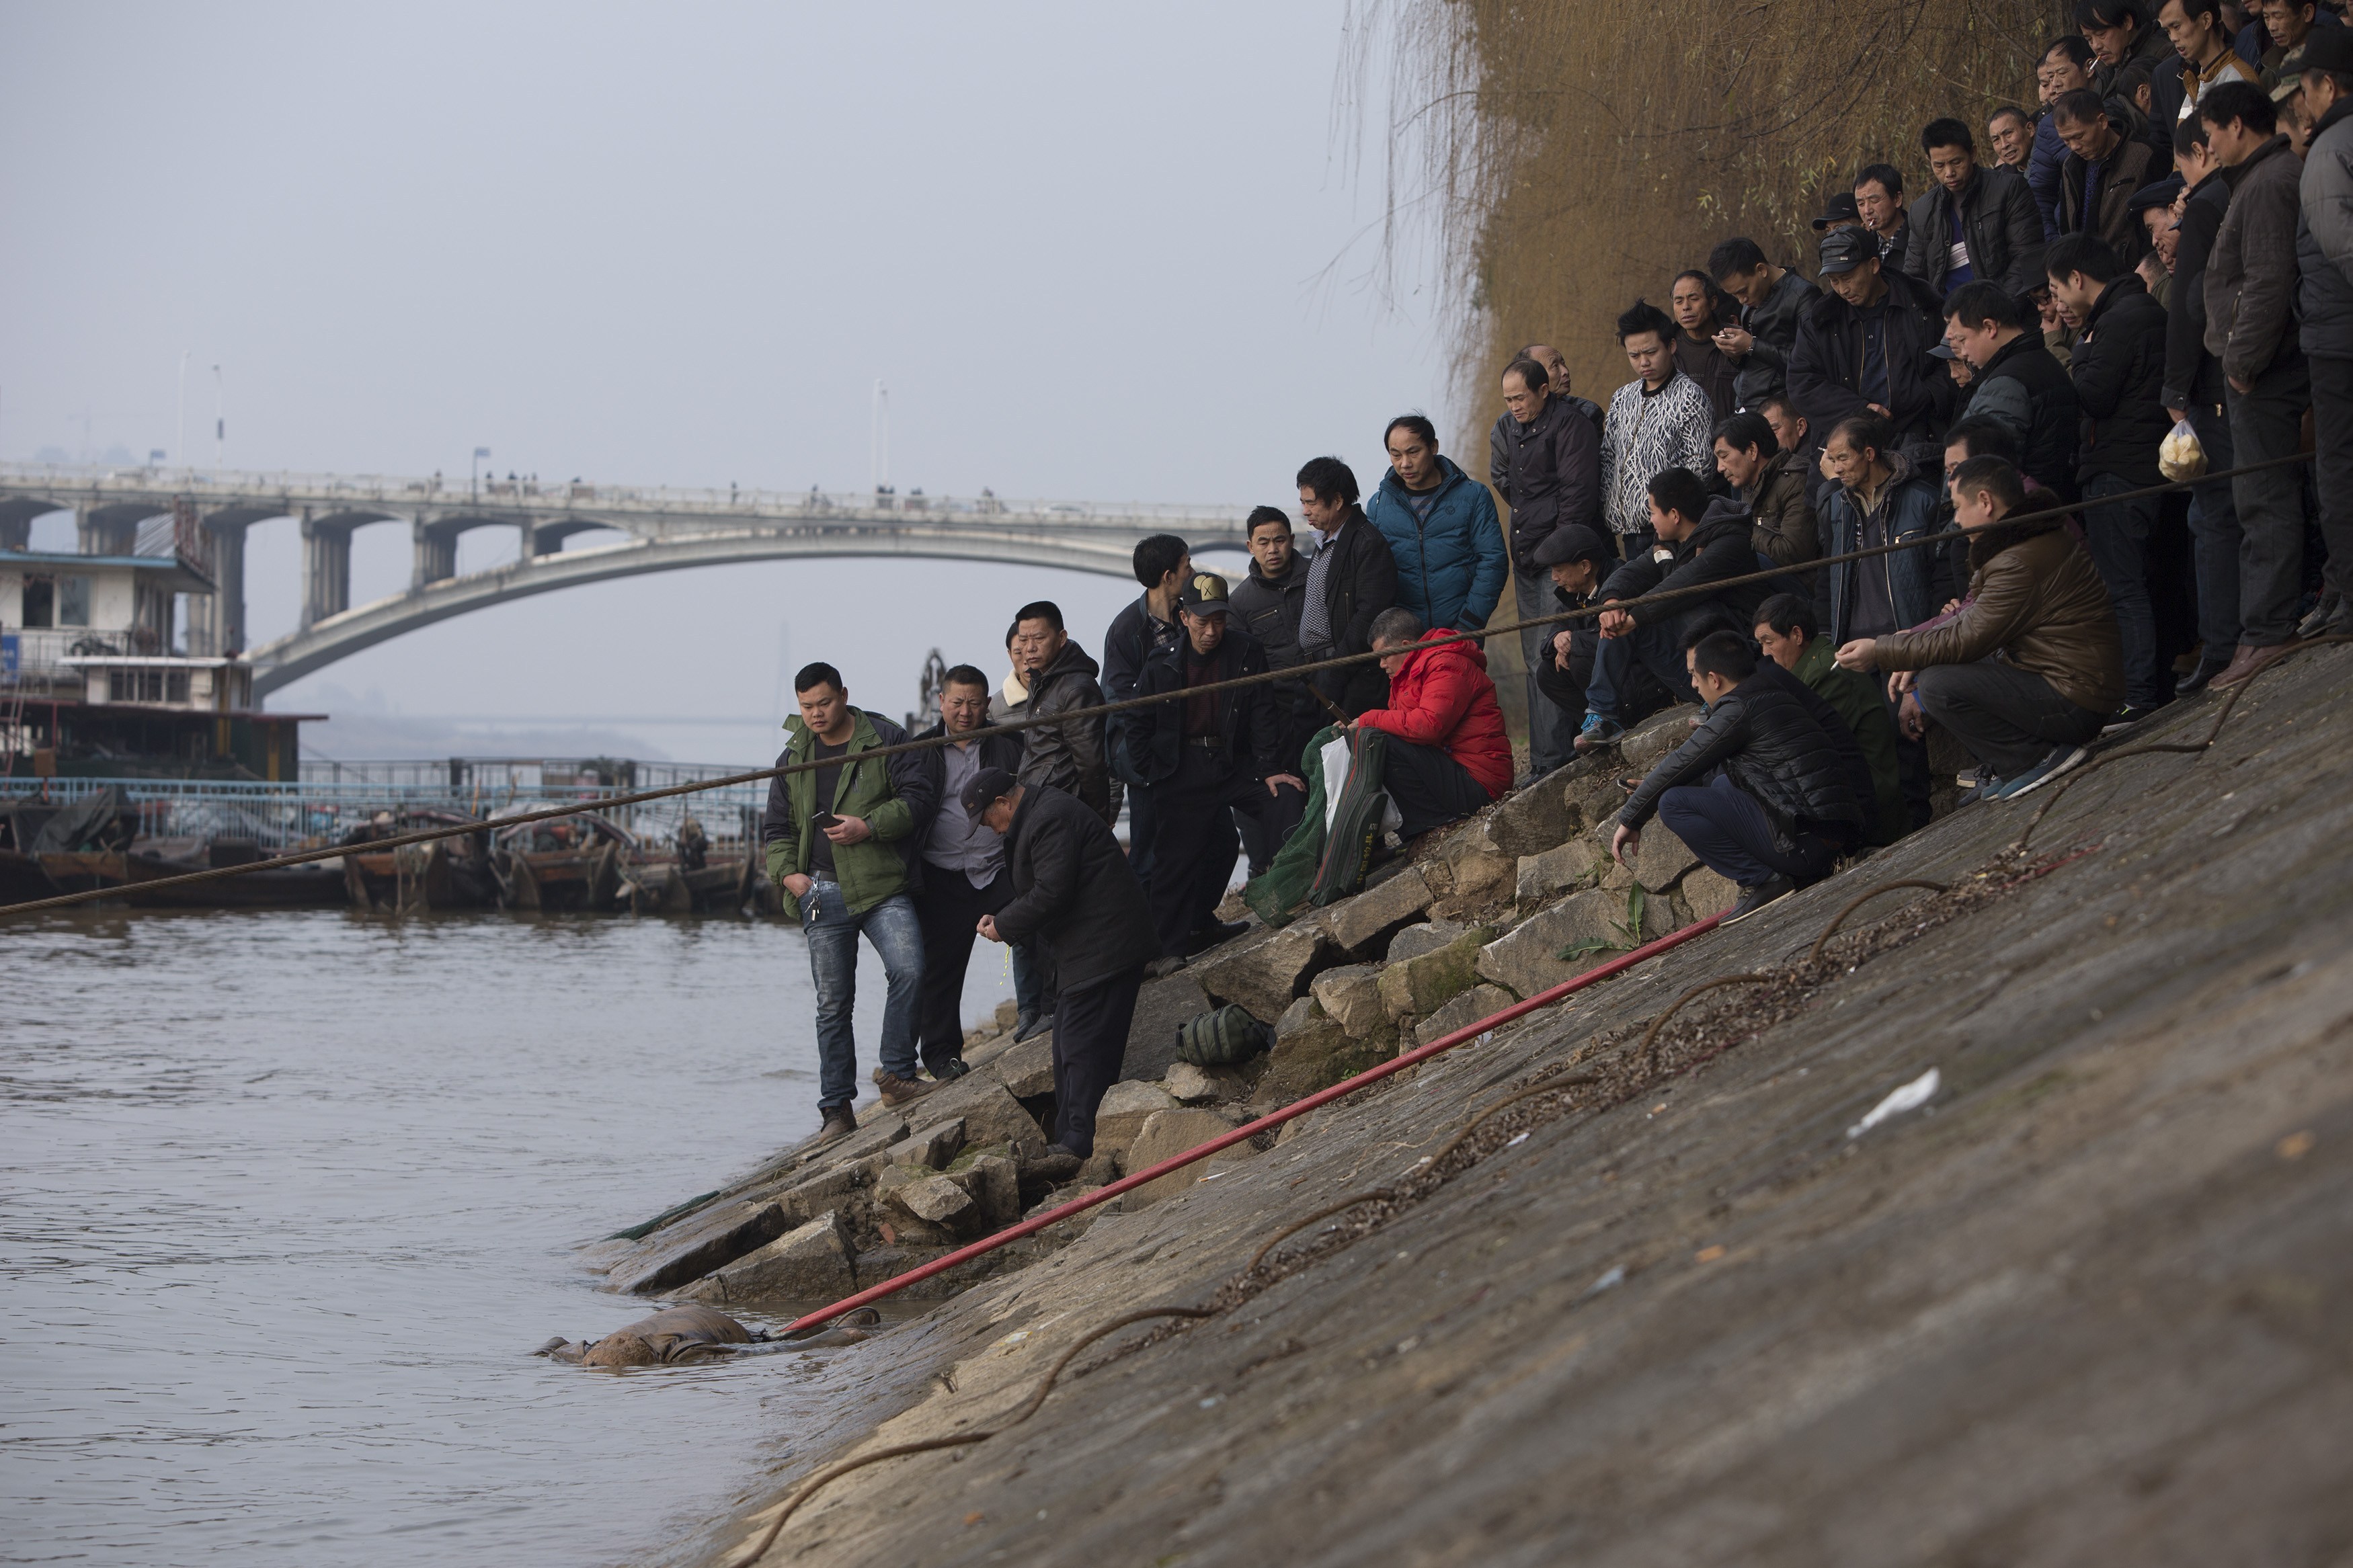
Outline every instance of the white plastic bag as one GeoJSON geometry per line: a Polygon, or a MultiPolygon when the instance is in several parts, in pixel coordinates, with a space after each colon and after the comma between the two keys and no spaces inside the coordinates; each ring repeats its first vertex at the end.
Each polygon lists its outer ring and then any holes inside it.
{"type": "Polygon", "coordinates": [[[2208,459],[2192,425],[2186,419],[2178,422],[2161,441],[2158,453],[2160,471],[2168,480],[2180,481],[2197,479],[2208,469],[2208,459]]]}

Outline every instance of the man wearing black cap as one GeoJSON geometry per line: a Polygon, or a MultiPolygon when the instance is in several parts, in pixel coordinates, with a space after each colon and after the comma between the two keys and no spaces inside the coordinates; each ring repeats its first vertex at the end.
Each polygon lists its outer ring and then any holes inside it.
{"type": "Polygon", "coordinates": [[[1260,685],[1192,695],[1191,689],[1267,671],[1267,656],[1249,633],[1229,624],[1229,590],[1221,575],[1196,570],[1181,588],[1176,609],[1183,637],[1149,657],[1138,679],[1138,696],[1167,694],[1169,700],[1135,709],[1126,728],[1130,770],[1154,788],[1155,804],[1149,899],[1163,958],[1176,962],[1240,932],[1241,927],[1219,922],[1215,915],[1240,848],[1232,813],[1237,809],[1263,813],[1282,788],[1305,791],[1293,759],[1281,756],[1282,728],[1271,686],[1260,685]]]}
{"type": "MultiPolygon", "coordinates": [[[[1546,629],[1547,656],[1534,672],[1538,691],[1560,712],[1563,730],[1573,735],[1584,725],[1586,697],[1600,640],[1594,619],[1556,623],[1546,629]]],[[[1554,530],[1535,550],[1535,563],[1549,574],[1552,597],[1559,611],[1590,608],[1608,573],[1620,564],[1614,552],[1591,528],[1568,523],[1554,530]]],[[[1627,692],[1621,696],[1621,715],[1631,723],[1667,705],[1669,698],[1663,688],[1638,663],[1633,668],[1627,692]]]]}
{"type": "Polygon", "coordinates": [[[1158,949],[1145,894],[1113,832],[1092,810],[1051,785],[1021,786],[1005,769],[989,767],[966,781],[959,796],[967,816],[1002,837],[1015,896],[1002,910],[977,921],[978,934],[992,941],[1034,946],[1059,992],[1053,1038],[1056,1116],[1045,1172],[1064,1179],[1093,1151],[1094,1112],[1120,1070],[1144,970],[1158,949]]]}
{"type": "Polygon", "coordinates": [[[1834,195],[1829,198],[1823,213],[1810,222],[1818,235],[1842,228],[1859,228],[1863,226],[1857,202],[1852,192],[1834,195]]]}
{"type": "Polygon", "coordinates": [[[1848,417],[1872,411],[1889,420],[1906,441],[1933,441],[1953,405],[1949,376],[1930,353],[1943,334],[1942,298],[1919,279],[1883,265],[1872,236],[1859,230],[1832,228],[1820,240],[1820,270],[1826,293],[1801,316],[1788,377],[1788,391],[1813,429],[1826,431],[1848,417]]]}

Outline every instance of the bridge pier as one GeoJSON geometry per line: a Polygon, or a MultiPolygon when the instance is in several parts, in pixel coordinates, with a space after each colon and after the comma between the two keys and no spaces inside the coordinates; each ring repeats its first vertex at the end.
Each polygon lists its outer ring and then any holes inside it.
{"type": "Polygon", "coordinates": [[[246,545],[248,521],[217,513],[203,521],[213,541],[215,591],[209,595],[189,595],[188,616],[189,652],[195,657],[232,657],[245,647],[246,607],[245,603],[246,545]]]}
{"type": "Polygon", "coordinates": [[[158,513],[154,505],[139,502],[118,502],[85,510],[76,509],[78,552],[89,555],[127,555],[134,552],[139,522],[158,513]]]}
{"type": "Polygon", "coordinates": [[[349,608],[351,525],[332,519],[315,519],[306,508],[301,522],[304,566],[304,601],[301,625],[306,628],[349,608]]]}
{"type": "Polygon", "coordinates": [[[30,548],[30,524],[37,517],[58,510],[52,502],[37,499],[12,498],[0,502],[0,551],[24,552],[30,548]]]}
{"type": "Polygon", "coordinates": [[[421,515],[413,522],[414,564],[411,588],[421,588],[434,583],[448,579],[456,574],[457,534],[437,530],[433,524],[421,515]]]}

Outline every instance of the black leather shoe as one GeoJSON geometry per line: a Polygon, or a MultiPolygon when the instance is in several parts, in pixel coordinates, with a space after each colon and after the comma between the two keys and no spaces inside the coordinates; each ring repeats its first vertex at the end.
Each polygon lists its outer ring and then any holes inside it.
{"type": "Polygon", "coordinates": [[[1740,888],[1738,900],[1731,910],[1725,912],[1719,924],[1727,925],[1744,921],[1770,902],[1795,891],[1794,880],[1785,876],[1778,876],[1765,883],[1740,888]]]}
{"type": "Polygon", "coordinates": [[[2216,659],[2210,657],[2202,658],[2192,673],[2178,680],[2175,687],[2175,695],[2177,699],[2193,696],[2205,689],[2209,683],[2229,665],[2229,658],[2216,659]]]}

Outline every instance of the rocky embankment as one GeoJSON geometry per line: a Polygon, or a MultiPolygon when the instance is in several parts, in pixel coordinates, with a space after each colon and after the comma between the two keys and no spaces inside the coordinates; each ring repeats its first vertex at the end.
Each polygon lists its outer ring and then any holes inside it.
{"type": "MultiPolygon", "coordinates": [[[[1082,1353],[1033,1415],[985,1442],[859,1468],[797,1509],[766,1561],[804,1563],[2331,1563],[2353,1532],[2353,651],[2319,648],[2259,679],[2209,750],[2122,756],[2073,784],[2018,848],[2046,795],[1966,809],[1794,898],[1286,1127],[1281,1139],[1098,1210],[834,1364],[843,1393],[829,1429],[744,1435],[780,1453],[776,1486],[696,1549],[732,1563],[812,1472],[868,1450],[998,1427],[1082,1335],[1137,1309],[1182,1305],[1212,1315],[1132,1326],[1082,1353]],[[1831,917],[1873,887],[1911,879],[1941,887],[1889,890],[1814,953],[1831,917]]],[[[1350,903],[1211,954],[1156,990],[1167,1021],[1212,996],[1281,1016],[1282,1037],[1253,1074],[1170,1073],[1139,1038],[1119,1103],[1134,1133],[1084,1180],[1184,1143],[1722,903],[1727,893],[1653,832],[1630,879],[1595,853],[1615,766],[1545,780],[1350,903]]],[[[857,1283],[1034,1202],[1020,1182],[1039,1082],[1019,1047],[975,1044],[989,1064],[859,1149],[785,1160],[614,1262],[614,1283],[702,1298],[814,1232],[857,1283]],[[688,1252],[768,1205],[774,1238],[688,1252]]],[[[2215,696],[2172,709],[2116,747],[2200,740],[2222,704],[2215,696]]]]}

